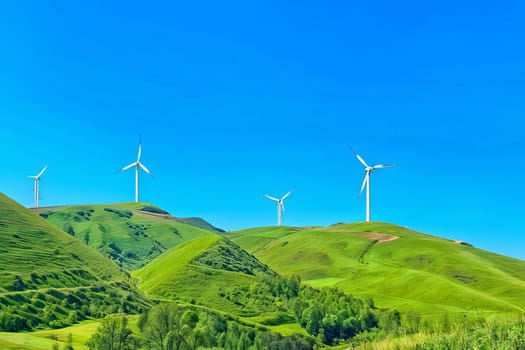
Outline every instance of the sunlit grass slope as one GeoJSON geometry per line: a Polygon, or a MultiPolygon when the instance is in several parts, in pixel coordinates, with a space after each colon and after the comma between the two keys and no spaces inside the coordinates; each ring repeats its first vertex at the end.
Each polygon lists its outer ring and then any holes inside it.
{"type": "Polygon", "coordinates": [[[286,275],[299,274],[305,282],[315,287],[334,286],[357,296],[373,298],[378,306],[398,309],[403,311],[412,310],[428,314],[439,314],[445,311],[462,312],[476,311],[489,312],[503,312],[521,310],[525,307],[525,262],[417,232],[390,224],[374,222],[370,223],[340,224],[328,227],[308,229],[285,227],[269,227],[252,229],[230,233],[227,237],[254,255],[261,261],[277,272],[286,275]]]}
{"type": "Polygon", "coordinates": [[[139,312],[146,301],[127,283],[128,277],[119,267],[101,254],[82,243],[1,193],[0,195],[0,330],[16,331],[40,327],[61,327],[89,317],[100,316],[116,311],[120,308],[128,312],[139,312]]]}
{"type": "Polygon", "coordinates": [[[81,242],[75,239],[9,198],[0,193],[0,237],[2,243],[0,247],[0,291],[18,291],[42,287],[53,287],[58,278],[57,286],[63,287],[74,286],[100,280],[121,279],[126,278],[116,264],[112,263],[98,252],[88,248],[81,242]]]}
{"type": "Polygon", "coordinates": [[[104,205],[84,205],[44,208],[36,210],[40,215],[59,228],[66,232],[110,258],[127,271],[131,271],[143,266],[168,249],[198,237],[210,235],[213,227],[202,220],[196,220],[201,226],[211,228],[207,230],[180,221],[163,210],[150,204],[130,202],[104,205]]]}
{"type": "Polygon", "coordinates": [[[149,297],[162,300],[169,300],[200,305],[238,316],[254,316],[276,311],[272,306],[257,305],[245,303],[238,297],[241,290],[247,290],[251,284],[255,282],[257,274],[274,273],[256,259],[234,244],[219,235],[209,235],[211,236],[200,237],[173,248],[156,259],[141,269],[135,271],[131,274],[140,280],[139,287],[146,292],[149,297]]]}
{"type": "MultiPolygon", "coordinates": [[[[92,321],[87,321],[68,327],[57,329],[40,330],[33,332],[21,332],[17,333],[9,332],[0,332],[0,350],[10,349],[39,350],[41,349],[50,350],[54,344],[58,344],[60,349],[64,348],[68,341],[69,335],[71,335],[71,344],[75,350],[88,350],[86,343],[91,336],[95,333],[100,324],[97,319],[92,321]]],[[[137,324],[139,317],[138,315],[127,315],[128,325],[135,334],[139,332],[137,324]]]]}
{"type": "MultiPolygon", "coordinates": [[[[31,333],[14,333],[0,332],[0,349],[5,350],[48,350],[52,349],[53,345],[56,344],[60,346],[61,349],[64,344],[51,339],[38,337],[31,333]]],[[[87,347],[80,345],[77,350],[82,350],[87,349],[87,347]]]]}

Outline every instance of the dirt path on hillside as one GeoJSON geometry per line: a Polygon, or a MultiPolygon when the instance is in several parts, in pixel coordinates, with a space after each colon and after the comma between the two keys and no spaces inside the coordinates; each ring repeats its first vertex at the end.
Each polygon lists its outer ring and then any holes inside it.
{"type": "Polygon", "coordinates": [[[399,236],[385,234],[379,233],[360,233],[362,234],[368,238],[373,240],[377,240],[377,243],[384,243],[397,240],[398,238],[399,240],[399,236]]]}

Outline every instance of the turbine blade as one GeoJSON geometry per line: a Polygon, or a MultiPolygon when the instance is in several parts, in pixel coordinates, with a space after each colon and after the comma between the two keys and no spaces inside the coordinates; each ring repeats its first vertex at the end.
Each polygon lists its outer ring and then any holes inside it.
{"type": "Polygon", "coordinates": [[[293,191],[290,191],[284,195],[281,199],[282,200],[286,199],[292,192],[293,191]]]}
{"type": "Polygon", "coordinates": [[[281,200],[279,203],[281,207],[283,213],[284,211],[285,213],[284,203],[285,202],[281,200]]]}
{"type": "Polygon", "coordinates": [[[368,178],[368,171],[365,175],[358,197],[360,197],[366,185],[368,178]]]}
{"type": "Polygon", "coordinates": [[[40,178],[47,168],[48,166],[46,165],[40,172],[36,177],[40,178]]]}
{"type": "Polygon", "coordinates": [[[141,163],[138,163],[139,166],[148,174],[153,177],[152,173],[141,163]]]}
{"type": "Polygon", "coordinates": [[[140,161],[141,155],[141,144],[139,140],[138,156],[137,159],[137,163],[141,162],[140,161]]]}
{"type": "Polygon", "coordinates": [[[372,168],[377,169],[386,168],[395,166],[395,164],[380,164],[372,166],[372,168]]]}
{"type": "Polygon", "coordinates": [[[365,167],[369,167],[365,160],[354,150],[352,148],[352,151],[361,164],[365,166],[365,167]]]}
{"type": "Polygon", "coordinates": [[[134,162],[120,169],[118,172],[121,172],[127,170],[132,167],[137,165],[137,162],[134,162]]]}
{"type": "Polygon", "coordinates": [[[266,197],[271,200],[279,202],[279,199],[276,198],[268,195],[269,194],[265,194],[266,197]]]}

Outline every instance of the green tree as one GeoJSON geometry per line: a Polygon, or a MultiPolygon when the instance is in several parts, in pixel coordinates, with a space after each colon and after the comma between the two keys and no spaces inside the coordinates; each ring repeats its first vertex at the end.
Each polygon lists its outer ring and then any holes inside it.
{"type": "Polygon", "coordinates": [[[137,348],[137,342],[133,336],[131,331],[127,326],[127,318],[123,315],[109,315],[101,323],[96,332],[88,341],[87,344],[90,350],[132,350],[137,348]]]}
{"type": "Polygon", "coordinates": [[[168,304],[161,304],[153,309],[148,313],[143,332],[147,340],[148,347],[153,350],[177,350],[185,348],[195,349],[200,345],[203,338],[201,336],[202,330],[196,331],[196,327],[199,321],[199,316],[194,310],[187,310],[183,312],[175,306],[168,304]]]}

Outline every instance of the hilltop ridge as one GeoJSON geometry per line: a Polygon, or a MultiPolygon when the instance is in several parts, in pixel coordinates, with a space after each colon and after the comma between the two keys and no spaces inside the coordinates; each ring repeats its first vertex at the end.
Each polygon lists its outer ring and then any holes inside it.
{"type": "Polygon", "coordinates": [[[101,253],[129,272],[142,267],[170,248],[197,237],[218,233],[210,229],[204,229],[198,226],[214,227],[203,220],[199,221],[200,225],[192,225],[183,220],[171,215],[166,211],[152,204],[141,202],[127,202],[123,203],[88,205],[74,205],[33,209],[38,214],[57,227],[73,236],[101,253]]]}

